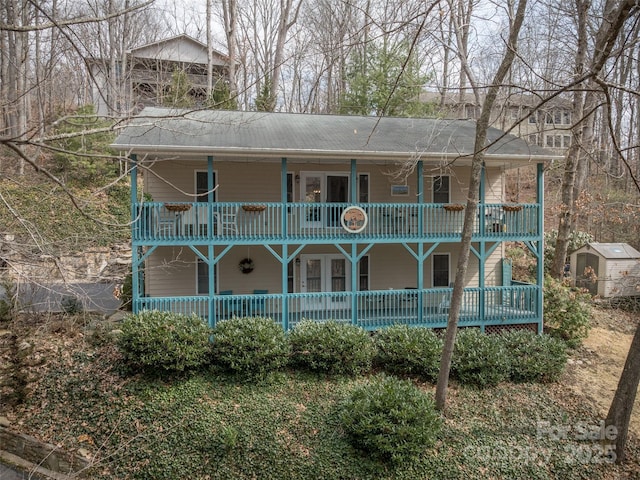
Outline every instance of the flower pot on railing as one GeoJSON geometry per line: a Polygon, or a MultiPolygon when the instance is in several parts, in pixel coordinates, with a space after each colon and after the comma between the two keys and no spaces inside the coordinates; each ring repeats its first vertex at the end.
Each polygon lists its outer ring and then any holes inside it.
{"type": "Polygon", "coordinates": [[[165,203],[164,206],[167,210],[174,212],[182,212],[187,211],[191,208],[191,204],[177,204],[165,203]]]}
{"type": "Polygon", "coordinates": [[[263,205],[242,205],[242,209],[247,212],[261,212],[265,210],[267,206],[263,205]]]}
{"type": "Polygon", "coordinates": [[[521,211],[523,207],[521,206],[523,205],[503,205],[502,208],[505,212],[514,212],[521,211]]]}
{"type": "Polygon", "coordinates": [[[465,206],[461,204],[447,204],[443,205],[443,208],[448,211],[458,212],[464,210],[465,206]]]}

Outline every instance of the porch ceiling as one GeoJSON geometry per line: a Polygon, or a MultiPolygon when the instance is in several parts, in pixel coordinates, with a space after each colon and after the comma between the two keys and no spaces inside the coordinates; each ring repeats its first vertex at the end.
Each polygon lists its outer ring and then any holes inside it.
{"type": "MultiPolygon", "coordinates": [[[[182,110],[147,107],[124,128],[112,146],[122,152],[153,155],[160,157],[201,158],[208,155],[235,158],[273,160],[282,158],[320,160],[325,161],[351,159],[370,161],[393,162],[420,159],[432,162],[455,161],[458,165],[470,164],[474,146],[476,123],[470,120],[454,120],[349,116],[207,110],[182,110]]],[[[507,167],[546,161],[558,157],[543,148],[532,146],[519,137],[491,128],[488,133],[487,164],[507,167]]]]}

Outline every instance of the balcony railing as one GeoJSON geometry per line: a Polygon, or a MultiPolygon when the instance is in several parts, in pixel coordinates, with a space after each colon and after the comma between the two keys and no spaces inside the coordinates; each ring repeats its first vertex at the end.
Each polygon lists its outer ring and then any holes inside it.
{"type": "MultiPolygon", "coordinates": [[[[437,328],[446,328],[452,288],[416,290],[391,290],[343,292],[239,295],[217,295],[212,298],[204,296],[172,297],[142,297],[134,301],[134,311],[155,309],[185,314],[195,314],[208,320],[212,326],[219,320],[239,316],[261,316],[271,318],[282,324],[284,329],[290,329],[304,319],[319,321],[333,320],[357,325],[369,330],[373,330],[399,324],[437,328]]],[[[536,285],[522,284],[504,287],[465,288],[459,321],[460,326],[476,327],[522,323],[538,323],[540,318],[537,300],[540,290],[536,285]]]]}
{"type": "MultiPolygon", "coordinates": [[[[134,204],[137,214],[133,226],[133,240],[141,242],[173,243],[183,241],[209,241],[222,243],[234,240],[335,240],[352,239],[356,236],[373,240],[414,239],[438,239],[460,236],[464,220],[464,210],[451,210],[444,204],[414,204],[374,203],[360,204],[369,217],[365,229],[356,234],[346,231],[341,225],[340,218],[343,210],[352,205],[340,203],[277,203],[273,202],[253,203],[227,202],[203,203],[175,203],[145,202],[134,204]]],[[[539,204],[523,204],[515,206],[506,204],[482,204],[476,208],[473,236],[493,239],[535,239],[538,235],[539,204]]]]}

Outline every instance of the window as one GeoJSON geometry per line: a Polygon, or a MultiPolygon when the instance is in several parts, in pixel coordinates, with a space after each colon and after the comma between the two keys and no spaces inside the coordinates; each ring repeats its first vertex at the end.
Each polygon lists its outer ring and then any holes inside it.
{"type": "Polygon", "coordinates": [[[528,138],[529,143],[533,145],[538,145],[538,135],[536,134],[530,134],[528,138]]]}
{"type": "Polygon", "coordinates": [[[562,113],[560,110],[556,110],[554,113],[554,123],[558,125],[562,123],[562,113]]]}
{"type": "Polygon", "coordinates": [[[358,291],[369,291],[369,257],[364,255],[358,263],[358,291]]]}
{"type": "MultiPolygon", "coordinates": [[[[209,295],[209,267],[207,263],[202,260],[203,259],[197,258],[197,270],[196,293],[198,295],[209,295]]],[[[214,285],[215,283],[215,273],[216,269],[214,267],[214,285]]]]}
{"type": "Polygon", "coordinates": [[[547,113],[545,116],[545,123],[548,124],[553,124],[553,117],[551,113],[547,113]]]}
{"type": "Polygon", "coordinates": [[[359,174],[358,179],[358,201],[361,203],[369,203],[369,174],[359,174]]]}
{"type": "MultiPolygon", "coordinates": [[[[196,171],[196,187],[195,192],[197,196],[196,199],[197,202],[208,202],[208,171],[196,171]]],[[[213,185],[216,186],[216,174],[214,171],[213,176],[213,185]]],[[[214,189],[213,194],[213,201],[216,201],[216,192],[214,189]]]]}
{"type": "Polygon", "coordinates": [[[531,124],[533,124],[537,123],[537,112],[531,112],[531,113],[528,118],[528,122],[531,124]]]}
{"type": "Polygon", "coordinates": [[[294,261],[290,261],[288,264],[287,269],[287,289],[288,293],[290,293],[294,292],[294,261]]]}
{"type": "Polygon", "coordinates": [[[568,125],[572,124],[571,123],[571,112],[569,111],[564,111],[563,114],[563,124],[568,125]]]}
{"type": "Polygon", "coordinates": [[[569,135],[563,135],[563,144],[565,148],[567,148],[571,146],[571,136],[569,135]]]}
{"type": "Polygon", "coordinates": [[[438,176],[433,178],[433,203],[450,203],[450,176],[438,176]]]}
{"type": "Polygon", "coordinates": [[[433,287],[448,287],[450,282],[449,281],[449,254],[434,254],[432,257],[432,275],[433,287]]]}

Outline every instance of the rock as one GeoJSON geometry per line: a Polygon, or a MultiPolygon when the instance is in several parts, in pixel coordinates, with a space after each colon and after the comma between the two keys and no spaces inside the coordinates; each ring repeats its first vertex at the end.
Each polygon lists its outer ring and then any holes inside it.
{"type": "Polygon", "coordinates": [[[8,428],[12,425],[11,424],[7,417],[1,416],[0,417],[0,427],[7,428],[8,428]]]}
{"type": "Polygon", "coordinates": [[[82,457],[86,459],[91,459],[92,457],[91,452],[88,450],[84,448],[78,448],[77,451],[78,454],[82,457]]]}

